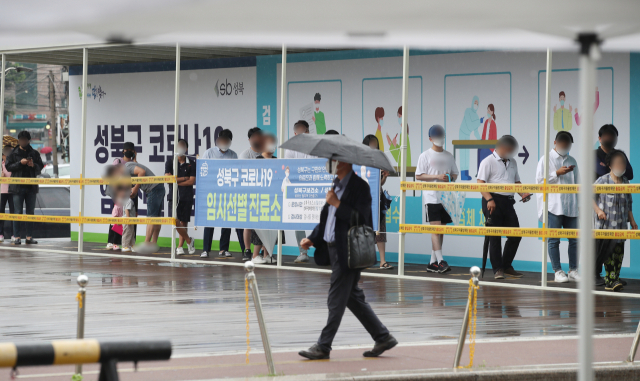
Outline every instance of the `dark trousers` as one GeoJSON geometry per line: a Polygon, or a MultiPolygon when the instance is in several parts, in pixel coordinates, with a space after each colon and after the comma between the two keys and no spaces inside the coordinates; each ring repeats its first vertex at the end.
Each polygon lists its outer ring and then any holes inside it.
{"type": "MultiPolygon", "coordinates": [[[[9,208],[9,213],[12,214],[14,213],[14,208],[13,195],[9,193],[4,193],[0,195],[0,212],[5,214],[6,210],[5,206],[8,204],[9,208]]],[[[0,235],[5,235],[4,226],[5,228],[5,221],[0,221],[0,235]]],[[[7,233],[7,237],[11,234],[9,232],[13,232],[12,223],[8,223],[10,227],[7,233]]]]}
{"type": "MultiPolygon", "coordinates": [[[[25,214],[29,215],[33,215],[34,213],[37,196],[37,193],[33,192],[27,192],[21,191],[18,193],[13,194],[14,210],[16,214],[23,214],[23,205],[26,209],[25,214]]],[[[32,237],[33,229],[33,222],[14,221],[13,224],[14,236],[22,238],[20,226],[22,222],[25,227],[24,233],[24,237],[32,237]]]]}
{"type": "MultiPolygon", "coordinates": [[[[507,237],[503,252],[502,248],[501,237],[497,236],[490,236],[488,238],[490,247],[489,248],[490,260],[494,274],[498,270],[502,270],[511,268],[514,259],[522,237],[507,237]]],[[[482,208],[486,219],[491,218],[491,224],[488,226],[505,227],[519,227],[519,223],[517,215],[514,208],[514,199],[502,195],[492,194],[496,207],[491,215],[487,208],[487,201],[482,197],[482,208]]]]}
{"type": "Polygon", "coordinates": [[[369,333],[375,342],[380,342],[386,340],[389,335],[389,331],[381,322],[370,306],[365,300],[365,296],[363,290],[357,286],[361,272],[356,270],[343,270],[340,266],[338,259],[338,247],[329,247],[329,252],[332,269],[327,305],[329,310],[327,324],[323,329],[319,339],[318,344],[323,351],[329,352],[334,338],[338,330],[346,308],[352,312],[369,333]]]}
{"type": "MultiPolygon", "coordinates": [[[[231,232],[231,228],[221,228],[220,251],[228,251],[229,249],[231,232]]],[[[203,245],[203,251],[210,252],[214,233],[214,228],[210,227],[206,227],[204,230],[203,245]]],[[[244,229],[235,229],[236,231],[239,243],[240,243],[241,249],[244,253],[245,247],[243,237],[243,233],[244,229]]]]}
{"type": "Polygon", "coordinates": [[[108,243],[110,243],[116,245],[121,245],[122,243],[122,235],[119,234],[112,230],[113,225],[109,224],[108,239],[108,243]]]}

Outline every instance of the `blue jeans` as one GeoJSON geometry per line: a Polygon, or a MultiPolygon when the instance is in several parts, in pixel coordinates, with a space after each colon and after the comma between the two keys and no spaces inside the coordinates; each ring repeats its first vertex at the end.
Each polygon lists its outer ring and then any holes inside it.
{"type": "MultiPolygon", "coordinates": [[[[562,215],[555,215],[550,212],[548,214],[548,227],[554,229],[566,228],[567,229],[577,229],[578,221],[578,217],[570,217],[562,215]]],[[[559,248],[560,242],[560,238],[550,238],[548,241],[548,252],[554,272],[561,270],[560,253],[559,248]]],[[[577,251],[577,239],[573,239],[569,238],[569,245],[568,253],[569,259],[569,270],[578,270],[577,251]]]]}
{"type": "Polygon", "coordinates": [[[146,193],[147,203],[147,217],[161,217],[161,213],[165,194],[165,189],[163,184],[159,184],[146,193]]]}
{"type": "MultiPolygon", "coordinates": [[[[19,191],[19,193],[13,194],[14,210],[15,214],[23,214],[23,206],[26,206],[26,215],[33,215],[34,213],[37,195],[37,193],[33,192],[29,192],[19,191]]],[[[13,231],[15,237],[24,237],[21,235],[20,226],[22,221],[13,221],[13,231]]],[[[33,229],[33,222],[23,222],[25,226],[25,237],[32,237],[33,229]]]]}

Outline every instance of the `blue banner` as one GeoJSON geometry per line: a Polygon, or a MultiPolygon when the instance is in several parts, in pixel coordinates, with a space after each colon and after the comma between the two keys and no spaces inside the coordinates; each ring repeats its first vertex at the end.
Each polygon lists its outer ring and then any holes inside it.
{"type": "MultiPolygon", "coordinates": [[[[197,159],[195,226],[280,230],[311,230],[319,223],[321,209],[324,205],[327,191],[331,189],[334,176],[326,171],[326,159],[232,160],[206,159],[197,159]]],[[[370,184],[372,200],[372,211],[374,230],[378,230],[380,198],[380,170],[372,168],[353,165],[354,174],[364,178],[370,184]]]]}

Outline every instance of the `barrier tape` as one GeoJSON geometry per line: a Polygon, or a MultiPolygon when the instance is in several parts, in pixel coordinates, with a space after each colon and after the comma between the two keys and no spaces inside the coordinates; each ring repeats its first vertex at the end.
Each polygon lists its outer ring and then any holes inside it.
{"type": "MultiPolygon", "coordinates": [[[[561,193],[568,194],[579,193],[580,185],[565,185],[547,184],[545,192],[545,184],[487,184],[473,183],[469,184],[461,183],[419,182],[415,182],[405,181],[400,184],[401,190],[412,190],[417,191],[424,190],[447,191],[482,192],[507,192],[526,193],[561,193]]],[[[617,184],[613,185],[593,185],[594,193],[640,193],[640,184],[617,184]]]]}
{"type": "Polygon", "coordinates": [[[67,179],[53,178],[36,178],[0,177],[0,184],[36,185],[97,185],[120,184],[142,184],[173,183],[177,182],[175,176],[150,176],[148,177],[125,177],[117,179],[87,178],[71,178],[67,179]]]}
{"type": "MultiPolygon", "coordinates": [[[[457,235],[486,236],[502,236],[525,237],[550,238],[578,238],[578,229],[522,228],[494,227],[462,227],[443,225],[400,224],[400,233],[452,234],[457,235]]],[[[598,239],[640,239],[640,230],[597,229],[593,229],[593,238],[598,239]]]]}
{"type": "Polygon", "coordinates": [[[474,285],[473,278],[469,280],[468,300],[469,306],[470,304],[468,315],[468,321],[471,322],[471,327],[468,328],[469,340],[469,355],[470,361],[467,366],[458,366],[458,368],[465,368],[469,369],[473,367],[473,364],[475,352],[476,337],[477,315],[477,296],[479,285],[474,285]]]}
{"type": "Polygon", "coordinates": [[[118,224],[133,225],[142,224],[165,225],[175,225],[175,219],[162,217],[156,218],[149,218],[103,217],[83,217],[61,216],[48,216],[0,213],[0,220],[16,221],[37,222],[66,223],[100,224],[118,224]]]}
{"type": "Polygon", "coordinates": [[[79,309],[81,309],[83,308],[82,297],[81,292],[78,292],[76,296],[76,301],[78,301],[78,305],[79,309]]]}

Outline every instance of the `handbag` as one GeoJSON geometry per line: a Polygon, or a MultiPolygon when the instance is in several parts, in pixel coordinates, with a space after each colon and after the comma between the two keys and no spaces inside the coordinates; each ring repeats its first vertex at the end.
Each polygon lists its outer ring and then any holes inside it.
{"type": "Polygon", "coordinates": [[[112,226],[111,230],[120,235],[123,235],[123,225],[119,224],[116,224],[112,226]]]}
{"type": "Polygon", "coordinates": [[[351,226],[348,232],[348,267],[354,270],[367,268],[373,266],[377,260],[375,248],[375,233],[371,227],[365,224],[359,225],[359,213],[352,209],[351,220],[351,226]]]}

